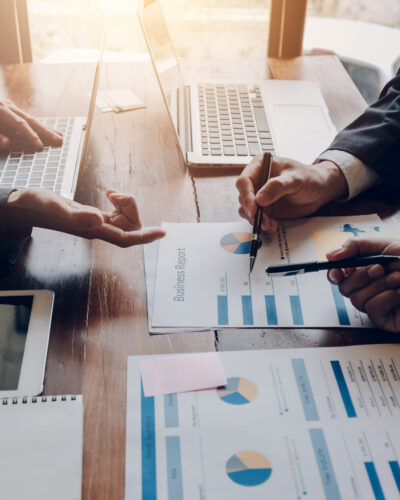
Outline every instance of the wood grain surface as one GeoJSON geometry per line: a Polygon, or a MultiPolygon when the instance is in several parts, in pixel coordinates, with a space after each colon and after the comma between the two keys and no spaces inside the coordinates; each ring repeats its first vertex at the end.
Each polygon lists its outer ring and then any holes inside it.
{"type": "MultiPolygon", "coordinates": [[[[336,330],[241,330],[152,336],[148,334],[144,268],[142,248],[121,249],[99,241],[90,242],[66,235],[37,229],[12,275],[0,280],[0,289],[49,288],[56,292],[55,306],[45,381],[45,394],[82,393],[85,408],[83,487],[83,500],[122,500],[124,495],[125,423],[126,409],[126,368],[128,355],[236,349],[252,349],[396,341],[395,337],[378,331],[336,330]]],[[[134,194],[138,201],[144,225],[157,225],[162,221],[237,221],[238,200],[234,185],[237,173],[188,173],[181,155],[150,64],[143,63],[106,64],[100,88],[130,88],[147,104],[145,109],[117,114],[96,112],[90,140],[88,158],[78,180],[76,200],[104,209],[108,208],[105,191],[109,186],[134,194]]],[[[185,75],[205,80],[212,77],[258,79],[268,78],[309,79],[319,82],[336,127],[342,128],[364,109],[365,103],[337,59],[331,56],[310,56],[290,60],[184,61],[185,75]]],[[[86,115],[94,67],[89,65],[35,65],[1,66],[0,73],[0,96],[5,95],[37,116],[86,115]]],[[[324,209],[324,214],[368,213],[379,212],[396,220],[397,207],[378,202],[370,195],[345,206],[334,204],[324,209]]]]}

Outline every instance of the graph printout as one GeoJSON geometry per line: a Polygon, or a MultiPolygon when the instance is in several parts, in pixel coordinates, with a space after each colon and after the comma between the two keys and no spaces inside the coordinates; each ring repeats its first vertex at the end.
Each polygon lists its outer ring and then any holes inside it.
{"type": "Polygon", "coordinates": [[[378,237],[387,233],[379,218],[375,215],[341,218],[311,218],[282,222],[275,237],[263,236],[253,273],[249,275],[249,259],[251,228],[247,222],[194,224],[190,223],[164,224],[167,235],[159,244],[156,285],[153,308],[152,327],[221,328],[240,327],[372,327],[368,317],[354,308],[349,300],[343,297],[336,287],[329,283],[324,272],[272,278],[265,275],[265,268],[269,265],[316,260],[326,260],[326,252],[342,244],[351,237],[378,237]]]}
{"type": "Polygon", "coordinates": [[[400,345],[372,345],[366,346],[227,352],[220,353],[227,377],[227,385],[216,389],[151,397],[144,397],[140,376],[139,361],[147,357],[130,357],[128,361],[127,418],[125,489],[125,500],[263,500],[267,499],[304,500],[390,500],[400,498],[400,345]]]}

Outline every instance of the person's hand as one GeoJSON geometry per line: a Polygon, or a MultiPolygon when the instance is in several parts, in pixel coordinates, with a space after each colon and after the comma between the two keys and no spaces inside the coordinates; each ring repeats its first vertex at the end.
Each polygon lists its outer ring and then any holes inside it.
{"type": "Polygon", "coordinates": [[[0,152],[9,152],[12,143],[15,150],[19,149],[33,151],[38,151],[42,150],[44,146],[61,146],[62,142],[62,134],[45,126],[36,119],[17,107],[11,100],[0,100],[0,152]]]}
{"type": "Polygon", "coordinates": [[[122,247],[127,247],[135,245],[149,243],[165,236],[165,232],[160,228],[142,228],[135,197],[122,194],[112,189],[107,190],[106,194],[115,209],[111,212],[103,212],[93,207],[80,204],[62,197],[48,190],[32,188],[27,188],[10,194],[7,205],[7,224],[16,230],[34,226],[55,230],[90,239],[100,239],[122,247]]]}
{"type": "Polygon", "coordinates": [[[262,155],[254,158],[241,174],[236,182],[236,186],[239,192],[239,215],[253,224],[254,219],[258,206],[263,207],[264,211],[262,226],[262,231],[275,232],[277,227],[276,219],[282,219],[302,217],[313,213],[323,205],[346,194],[347,190],[347,183],[344,176],[340,170],[333,162],[323,161],[316,165],[305,165],[294,160],[281,158],[273,158],[271,176],[268,182],[258,190],[261,175],[262,155]]]}
{"type": "MultiPolygon", "coordinates": [[[[394,332],[400,332],[400,263],[390,263],[385,269],[382,265],[372,265],[364,268],[350,269],[333,269],[328,272],[328,281],[339,286],[339,291],[346,297],[350,298],[353,305],[359,310],[368,314],[371,320],[377,327],[394,332]]],[[[364,239],[354,238],[346,242],[341,248],[333,250],[326,255],[329,260],[336,260],[354,257],[380,254],[400,256],[400,240],[394,239],[364,239]]]]}

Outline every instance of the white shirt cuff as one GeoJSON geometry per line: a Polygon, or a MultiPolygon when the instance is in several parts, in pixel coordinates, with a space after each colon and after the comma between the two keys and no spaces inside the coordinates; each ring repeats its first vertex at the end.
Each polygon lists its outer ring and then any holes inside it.
{"type": "Polygon", "coordinates": [[[318,156],[316,161],[329,160],[336,164],[342,172],[347,182],[348,188],[348,195],[346,198],[342,198],[338,201],[347,201],[361,193],[374,185],[379,184],[381,180],[377,173],[372,169],[364,164],[360,159],[349,153],[344,151],[332,149],[333,150],[328,150],[318,156]]]}

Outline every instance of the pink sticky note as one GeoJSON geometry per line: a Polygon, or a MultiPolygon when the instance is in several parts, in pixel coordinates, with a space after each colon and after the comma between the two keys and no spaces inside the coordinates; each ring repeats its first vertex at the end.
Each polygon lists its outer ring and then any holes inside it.
{"type": "Polygon", "coordinates": [[[142,379],[145,397],[174,393],[213,388],[223,385],[227,383],[226,377],[219,354],[215,352],[170,356],[165,356],[140,360],[140,368],[142,379]]]}

